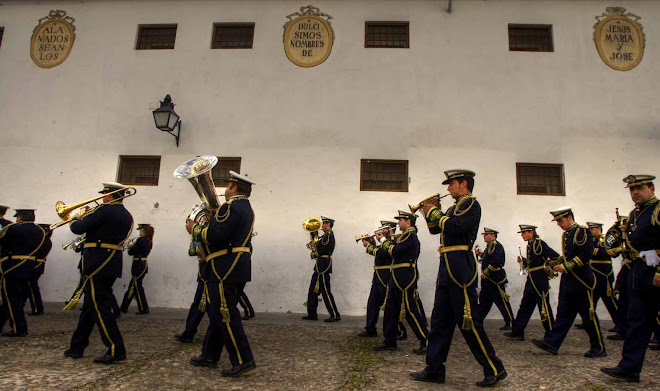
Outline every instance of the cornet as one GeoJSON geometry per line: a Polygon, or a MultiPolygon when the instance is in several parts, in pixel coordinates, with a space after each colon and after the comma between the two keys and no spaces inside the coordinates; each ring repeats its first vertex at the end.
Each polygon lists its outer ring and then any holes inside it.
{"type": "Polygon", "coordinates": [[[432,195],[427,197],[415,205],[409,204],[409,207],[411,211],[411,213],[415,214],[418,210],[422,208],[424,204],[436,197],[438,197],[438,201],[450,195],[449,193],[442,196],[438,193],[432,195]]]}
{"type": "Polygon", "coordinates": [[[84,242],[86,235],[82,235],[75,238],[75,239],[67,244],[63,245],[62,248],[64,250],[68,250],[69,248],[73,249],[80,245],[83,241],[84,242]]]}
{"type": "Polygon", "coordinates": [[[519,252],[521,261],[519,263],[520,268],[519,275],[527,275],[528,273],[527,267],[525,265],[527,261],[525,257],[522,256],[521,248],[519,246],[519,252]]]}
{"type": "Polygon", "coordinates": [[[132,238],[124,242],[122,246],[124,251],[125,251],[129,248],[135,243],[138,238],[139,240],[139,235],[138,237],[132,238]]]}

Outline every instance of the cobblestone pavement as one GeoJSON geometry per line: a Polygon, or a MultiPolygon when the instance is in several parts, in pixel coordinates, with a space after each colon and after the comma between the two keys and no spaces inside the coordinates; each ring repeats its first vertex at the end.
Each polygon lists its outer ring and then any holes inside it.
{"type": "MultiPolygon", "coordinates": [[[[352,389],[375,390],[467,390],[478,389],[473,383],[482,378],[482,373],[457,329],[447,365],[447,383],[443,385],[420,383],[410,380],[408,373],[424,368],[424,358],[410,353],[417,344],[414,337],[401,343],[397,352],[373,352],[371,347],[380,342],[380,338],[361,339],[356,336],[363,326],[364,317],[347,317],[335,324],[302,321],[299,314],[269,314],[257,313],[257,317],[244,323],[258,365],[257,369],[238,379],[220,377],[220,371],[194,367],[188,364],[189,359],[200,352],[203,332],[197,336],[193,344],[183,345],[172,338],[175,333],[182,331],[187,310],[153,308],[148,316],[125,315],[118,321],[128,350],[128,359],[122,363],[106,366],[91,363],[92,359],[105,351],[96,328],[84,358],[73,360],[62,356],[77,322],[78,311],[63,312],[60,305],[51,304],[46,307],[46,315],[29,319],[29,337],[16,339],[0,338],[0,389],[82,389],[172,389],[345,390],[352,389]]],[[[533,346],[529,340],[543,336],[540,323],[532,321],[524,342],[506,341],[498,329],[501,322],[488,320],[485,327],[510,376],[496,390],[660,390],[660,352],[648,351],[641,384],[630,384],[611,379],[597,371],[601,366],[615,366],[619,359],[622,341],[607,341],[609,357],[589,360],[582,356],[589,346],[585,331],[571,330],[558,356],[551,356],[533,346]]],[[[230,367],[225,351],[218,368],[230,367]]],[[[206,319],[199,330],[206,330],[206,319]]],[[[610,327],[609,322],[603,322],[605,327],[610,327]]]]}

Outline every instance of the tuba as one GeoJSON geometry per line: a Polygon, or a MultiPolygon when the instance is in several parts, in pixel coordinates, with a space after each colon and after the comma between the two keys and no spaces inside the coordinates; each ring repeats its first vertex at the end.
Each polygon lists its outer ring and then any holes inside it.
{"type": "Polygon", "coordinates": [[[310,242],[307,243],[307,248],[316,253],[316,246],[319,240],[318,231],[323,224],[321,217],[312,216],[305,219],[302,225],[304,230],[310,232],[310,242]]]}
{"type": "Polygon", "coordinates": [[[214,215],[221,205],[219,205],[211,172],[213,167],[217,164],[217,157],[210,155],[204,155],[189,160],[180,165],[173,173],[174,177],[180,179],[188,179],[199,196],[202,203],[194,206],[189,218],[197,224],[204,226],[208,226],[210,220],[214,215]]]}

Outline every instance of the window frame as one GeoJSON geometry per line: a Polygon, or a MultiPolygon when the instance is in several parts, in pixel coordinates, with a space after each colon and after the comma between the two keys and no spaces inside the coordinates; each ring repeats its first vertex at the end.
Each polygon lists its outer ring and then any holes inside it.
{"type": "Polygon", "coordinates": [[[135,48],[136,51],[149,50],[174,50],[176,45],[176,39],[178,31],[178,23],[164,23],[160,24],[138,24],[138,30],[137,28],[135,48]],[[175,28],[174,41],[172,47],[142,48],[139,47],[140,43],[141,33],[144,29],[154,29],[157,28],[175,28]]]}
{"type": "MultiPolygon", "coordinates": [[[[240,169],[242,162],[242,157],[230,157],[226,156],[220,157],[221,156],[216,156],[218,160],[218,163],[214,168],[218,166],[218,164],[222,161],[238,161],[239,171],[236,172],[240,173],[240,169]]],[[[216,181],[216,178],[213,177],[213,172],[211,172],[211,175],[214,182],[215,187],[226,187],[226,184],[219,185],[216,181]]],[[[223,178],[219,178],[222,180],[227,181],[223,178]]]]}
{"type": "Polygon", "coordinates": [[[394,192],[401,193],[404,192],[409,192],[409,160],[382,159],[361,159],[360,164],[360,191],[394,192]],[[366,179],[364,177],[365,171],[363,168],[365,163],[372,163],[370,162],[379,163],[390,163],[394,164],[397,163],[401,164],[401,163],[405,164],[405,189],[398,190],[396,189],[385,189],[381,188],[379,189],[365,188],[364,183],[366,179]]]}
{"type": "Polygon", "coordinates": [[[398,49],[410,49],[410,21],[365,21],[364,38],[364,48],[370,48],[398,49]],[[401,26],[406,25],[406,46],[371,46],[367,45],[368,30],[369,26],[401,26]]]}
{"type": "Polygon", "coordinates": [[[516,162],[516,187],[517,195],[524,195],[547,196],[566,196],[566,188],[564,168],[564,164],[560,163],[538,163],[520,162],[516,162]],[[526,167],[544,167],[559,168],[559,176],[561,192],[559,193],[552,193],[520,192],[520,170],[521,166],[526,167]]]}
{"type": "Polygon", "coordinates": [[[253,49],[254,45],[255,22],[214,22],[212,28],[211,44],[210,48],[213,50],[220,49],[253,49]],[[219,27],[252,27],[251,47],[240,46],[242,47],[215,47],[216,29],[219,27]]]}
{"type": "Polygon", "coordinates": [[[520,52],[543,53],[552,53],[555,51],[554,40],[554,30],[552,24],[535,24],[513,23],[508,23],[507,28],[507,32],[509,48],[509,52],[520,52]],[[513,49],[511,47],[511,28],[535,28],[539,29],[543,28],[549,31],[549,50],[535,50],[513,49]]]}
{"type": "Polygon", "coordinates": [[[160,173],[162,158],[162,156],[158,155],[119,155],[118,169],[116,177],[117,182],[127,185],[136,186],[158,186],[160,177],[160,173]],[[156,183],[132,183],[127,181],[123,181],[121,176],[125,165],[125,161],[132,159],[149,159],[158,160],[158,175],[156,179],[156,183]]]}

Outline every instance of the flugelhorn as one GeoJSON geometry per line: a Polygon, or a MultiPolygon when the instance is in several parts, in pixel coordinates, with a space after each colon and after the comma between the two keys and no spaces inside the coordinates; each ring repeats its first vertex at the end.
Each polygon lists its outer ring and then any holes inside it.
{"type": "Polygon", "coordinates": [[[432,195],[425,198],[418,203],[414,205],[410,204],[408,205],[410,209],[411,213],[415,214],[418,210],[422,208],[425,203],[436,197],[438,197],[438,201],[439,200],[446,197],[450,195],[449,193],[441,196],[439,195],[441,194],[437,193],[432,195]]]}
{"type": "Polygon", "coordinates": [[[93,202],[96,203],[95,207],[102,205],[97,201],[109,195],[117,193],[122,193],[122,196],[113,200],[117,201],[135,195],[137,191],[134,187],[126,186],[126,187],[110,192],[102,194],[98,196],[85,201],[70,205],[66,205],[63,201],[57,201],[55,205],[55,210],[57,214],[62,220],[62,221],[55,223],[50,226],[51,231],[70,222],[73,218],[72,214],[77,209],[79,210],[74,214],[81,218],[95,209],[84,208],[82,207],[93,202]]]}
{"type": "Polygon", "coordinates": [[[80,245],[80,243],[84,242],[86,235],[81,235],[77,237],[72,241],[62,246],[63,251],[64,250],[68,250],[69,248],[73,249],[79,245],[80,245]]]}

